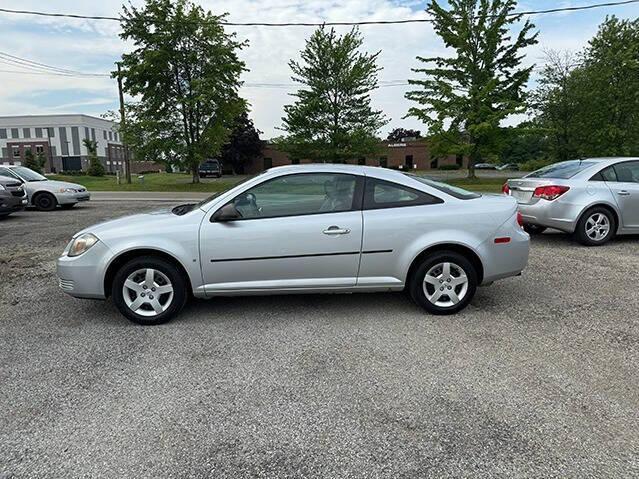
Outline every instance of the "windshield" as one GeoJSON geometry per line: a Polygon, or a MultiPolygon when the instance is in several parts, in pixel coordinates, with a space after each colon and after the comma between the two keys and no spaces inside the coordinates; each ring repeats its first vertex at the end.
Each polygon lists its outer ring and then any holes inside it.
{"type": "Polygon", "coordinates": [[[438,190],[456,198],[464,200],[475,199],[481,197],[481,194],[474,193],[458,187],[436,181],[435,180],[411,174],[406,174],[406,175],[420,182],[438,190]]]}
{"type": "Polygon", "coordinates": [[[45,181],[48,179],[40,174],[26,167],[19,166],[10,169],[19,176],[25,181],[29,182],[38,181],[45,181]]]}
{"type": "Polygon", "coordinates": [[[543,178],[564,179],[568,179],[585,170],[597,164],[595,161],[579,160],[571,160],[550,165],[533,172],[525,176],[525,178],[543,178]]]}

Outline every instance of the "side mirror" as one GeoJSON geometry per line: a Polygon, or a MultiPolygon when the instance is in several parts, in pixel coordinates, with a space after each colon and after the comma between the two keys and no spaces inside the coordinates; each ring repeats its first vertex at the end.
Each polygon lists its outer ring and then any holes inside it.
{"type": "Polygon", "coordinates": [[[242,216],[233,203],[228,203],[217,211],[212,217],[212,221],[221,222],[227,222],[237,220],[242,218],[242,216]]]}

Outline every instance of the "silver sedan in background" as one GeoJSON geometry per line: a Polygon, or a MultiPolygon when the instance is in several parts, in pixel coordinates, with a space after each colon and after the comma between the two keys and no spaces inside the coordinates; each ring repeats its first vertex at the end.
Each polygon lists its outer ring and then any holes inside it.
{"type": "Polygon", "coordinates": [[[103,299],[112,296],[116,306],[129,319],[140,324],[159,324],[176,315],[190,295],[201,298],[233,295],[397,291],[407,289],[414,301],[432,314],[453,314],[469,305],[477,286],[520,274],[528,262],[529,238],[519,224],[516,200],[499,195],[484,196],[415,176],[380,168],[345,165],[302,165],[274,168],[200,204],[188,204],[161,211],[123,218],[92,226],[75,235],[58,261],[57,270],[61,289],[74,297],[103,299]]]}
{"type": "Polygon", "coordinates": [[[0,166],[0,176],[11,178],[21,182],[28,196],[29,206],[35,206],[38,210],[45,211],[52,211],[58,206],[64,209],[68,209],[74,206],[79,202],[90,201],[90,194],[84,186],[73,183],[51,180],[44,176],[26,167],[22,166],[11,165],[9,166],[0,166]]]}
{"type": "Polygon", "coordinates": [[[532,234],[543,232],[547,228],[552,228],[573,234],[580,243],[589,246],[603,245],[618,234],[639,234],[639,158],[592,158],[557,163],[529,174],[520,179],[511,179],[504,185],[503,192],[517,199],[526,230],[532,234]]]}

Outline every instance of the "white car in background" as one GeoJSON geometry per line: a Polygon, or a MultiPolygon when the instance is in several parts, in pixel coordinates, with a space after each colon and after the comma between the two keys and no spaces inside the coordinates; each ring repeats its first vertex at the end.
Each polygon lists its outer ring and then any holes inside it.
{"type": "Polygon", "coordinates": [[[28,206],[33,206],[42,211],[49,211],[53,210],[58,206],[64,209],[70,209],[79,202],[90,200],[90,194],[84,186],[77,184],[66,182],[50,180],[44,176],[26,167],[22,166],[8,165],[10,166],[0,166],[0,176],[18,180],[23,183],[29,201],[28,206]]]}

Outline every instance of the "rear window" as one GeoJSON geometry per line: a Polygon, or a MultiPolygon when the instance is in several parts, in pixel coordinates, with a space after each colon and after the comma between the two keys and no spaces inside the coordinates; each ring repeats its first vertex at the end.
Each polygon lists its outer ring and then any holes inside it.
{"type": "Polygon", "coordinates": [[[481,197],[481,195],[476,193],[471,192],[461,188],[451,185],[439,182],[428,178],[418,176],[411,174],[405,174],[408,176],[420,182],[447,194],[456,198],[464,200],[475,199],[481,197]]]}
{"type": "Polygon", "coordinates": [[[597,164],[595,161],[579,160],[571,160],[550,165],[526,175],[525,178],[543,178],[568,179],[585,170],[597,164]]]}

